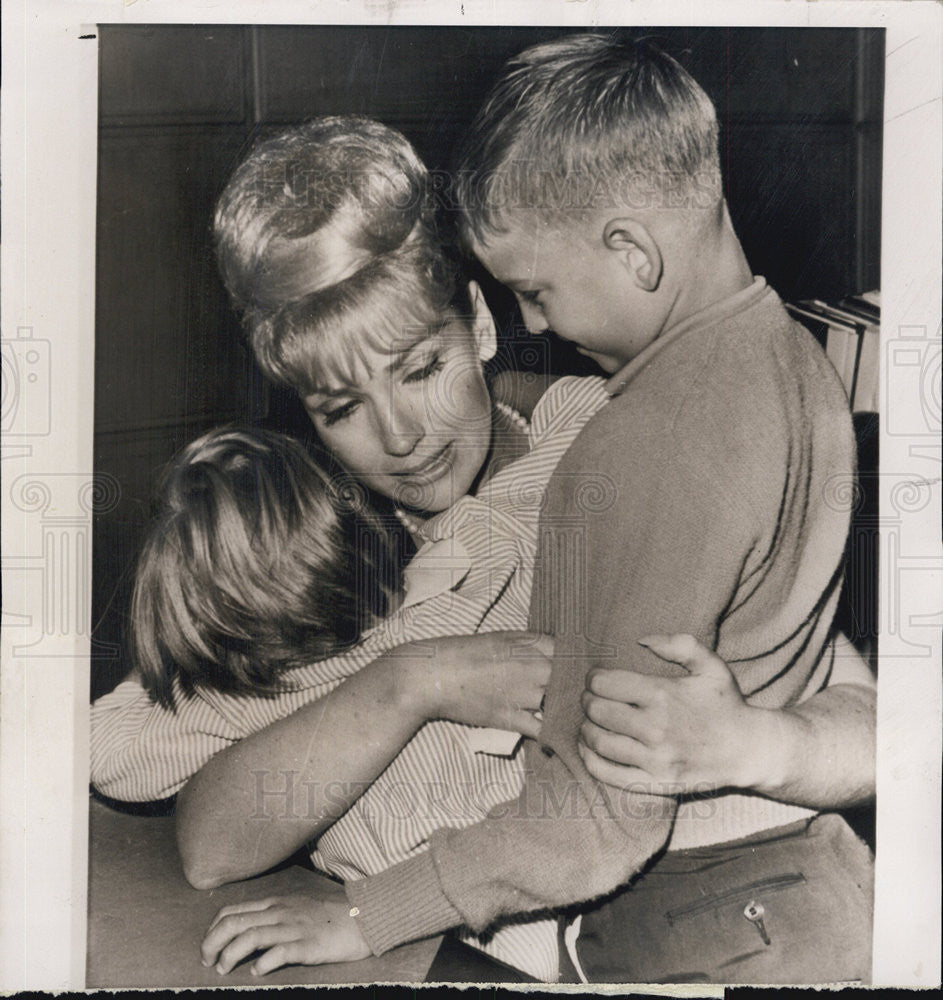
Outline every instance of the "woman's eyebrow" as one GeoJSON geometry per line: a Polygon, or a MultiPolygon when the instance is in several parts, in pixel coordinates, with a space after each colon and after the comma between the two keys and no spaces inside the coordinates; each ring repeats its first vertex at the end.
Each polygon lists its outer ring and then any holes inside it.
{"type": "Polygon", "coordinates": [[[430,329],[426,329],[423,334],[407,346],[401,349],[387,366],[386,371],[390,373],[396,372],[407,364],[410,359],[413,352],[422,345],[430,341],[439,334],[446,324],[443,322],[430,329]]]}
{"type": "Polygon", "coordinates": [[[350,396],[355,391],[346,386],[341,386],[336,388],[325,388],[316,390],[304,398],[304,403],[309,406],[316,408],[321,406],[331,399],[350,396]]]}

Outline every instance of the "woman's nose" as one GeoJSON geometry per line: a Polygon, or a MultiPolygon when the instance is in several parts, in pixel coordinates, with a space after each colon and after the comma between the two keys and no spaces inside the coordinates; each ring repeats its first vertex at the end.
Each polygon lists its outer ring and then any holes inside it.
{"type": "Polygon", "coordinates": [[[407,406],[397,406],[391,401],[388,412],[380,415],[381,435],[385,451],[392,456],[406,456],[413,451],[425,435],[425,430],[421,419],[407,406]]]}

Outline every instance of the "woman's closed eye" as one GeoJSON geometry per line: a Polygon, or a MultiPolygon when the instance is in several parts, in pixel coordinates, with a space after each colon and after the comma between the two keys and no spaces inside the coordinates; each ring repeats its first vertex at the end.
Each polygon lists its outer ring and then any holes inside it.
{"type": "Polygon", "coordinates": [[[423,381],[431,377],[443,369],[444,361],[437,353],[422,367],[409,372],[404,376],[404,382],[410,383],[423,381]]]}
{"type": "Polygon", "coordinates": [[[326,426],[330,426],[350,416],[359,404],[358,400],[350,400],[331,410],[322,409],[320,412],[326,426]]]}
{"type": "MultiPolygon", "coordinates": [[[[360,404],[359,400],[353,399],[331,409],[323,408],[319,411],[326,427],[330,427],[352,415],[360,404]]],[[[444,360],[439,354],[435,354],[425,365],[406,374],[403,381],[409,383],[421,382],[441,371],[444,366],[444,360]]]]}

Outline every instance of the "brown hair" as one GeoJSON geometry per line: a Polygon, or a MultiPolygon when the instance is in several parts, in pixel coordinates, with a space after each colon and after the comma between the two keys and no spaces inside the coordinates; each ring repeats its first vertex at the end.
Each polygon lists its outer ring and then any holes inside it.
{"type": "Polygon", "coordinates": [[[131,612],[132,648],[145,685],[155,700],[172,708],[174,675],[188,694],[198,685],[236,694],[273,695],[282,689],[281,676],[286,670],[325,658],[357,642],[364,628],[388,611],[388,597],[400,584],[386,531],[348,479],[328,476],[297,441],[272,432],[221,427],[189,444],[171,465],[162,485],[160,508],[138,562],[131,612]]]}

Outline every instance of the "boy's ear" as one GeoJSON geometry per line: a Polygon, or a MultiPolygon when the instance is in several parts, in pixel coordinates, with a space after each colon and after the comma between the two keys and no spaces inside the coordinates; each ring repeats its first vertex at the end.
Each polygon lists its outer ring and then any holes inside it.
{"type": "Polygon", "coordinates": [[[629,271],[635,284],[644,291],[654,291],[659,285],[663,270],[662,254],[656,241],[648,229],[639,221],[629,218],[615,218],[606,223],[603,238],[606,247],[622,255],[624,264],[629,271]]]}
{"type": "Polygon", "coordinates": [[[497,336],[496,325],[479,284],[474,281],[470,281],[468,287],[473,313],[473,333],[478,350],[479,359],[484,363],[494,357],[497,351],[497,336]]]}

